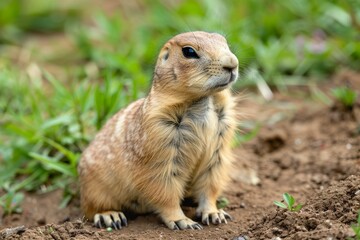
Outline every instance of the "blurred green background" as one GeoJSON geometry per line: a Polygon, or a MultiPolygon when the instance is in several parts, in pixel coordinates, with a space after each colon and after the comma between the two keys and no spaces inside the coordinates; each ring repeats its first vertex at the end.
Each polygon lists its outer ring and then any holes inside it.
{"type": "Polygon", "coordinates": [[[173,35],[185,31],[200,30],[220,32],[226,36],[231,48],[239,58],[241,79],[234,88],[255,88],[263,83],[282,92],[290,86],[304,86],[329,79],[331,75],[343,68],[360,69],[360,0],[329,0],[325,1],[303,0],[241,0],[202,0],[194,1],[182,0],[156,1],[136,0],[132,1],[38,0],[0,0],[0,196],[0,203],[5,213],[20,211],[19,204],[23,197],[21,190],[44,192],[61,187],[65,189],[64,206],[76,192],[71,186],[77,178],[76,166],[81,152],[97,131],[112,114],[132,101],[145,95],[151,82],[152,72],[159,49],[173,35]]]}

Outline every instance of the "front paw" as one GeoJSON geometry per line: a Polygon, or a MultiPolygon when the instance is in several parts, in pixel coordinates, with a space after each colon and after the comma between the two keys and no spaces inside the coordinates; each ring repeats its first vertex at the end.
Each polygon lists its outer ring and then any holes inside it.
{"type": "Polygon", "coordinates": [[[165,221],[165,223],[169,229],[176,230],[193,229],[200,230],[204,228],[198,223],[188,218],[185,219],[182,219],[174,221],[165,221]]]}
{"type": "Polygon", "coordinates": [[[205,225],[210,225],[210,221],[213,223],[211,224],[219,225],[217,224],[223,223],[227,224],[227,220],[228,220],[232,221],[232,217],[222,209],[217,210],[219,211],[213,212],[197,211],[196,214],[197,218],[201,219],[201,222],[205,225]]]}

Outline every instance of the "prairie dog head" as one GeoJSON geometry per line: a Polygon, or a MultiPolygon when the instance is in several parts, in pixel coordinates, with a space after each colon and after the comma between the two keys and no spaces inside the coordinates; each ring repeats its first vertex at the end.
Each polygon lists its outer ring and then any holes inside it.
{"type": "Polygon", "coordinates": [[[166,89],[166,91],[172,91],[200,95],[206,95],[223,90],[235,82],[238,76],[238,59],[230,50],[226,40],[222,35],[215,33],[210,33],[198,31],[184,33],[177,35],[168,41],[163,47],[160,52],[155,70],[153,85],[154,90],[166,89]]]}

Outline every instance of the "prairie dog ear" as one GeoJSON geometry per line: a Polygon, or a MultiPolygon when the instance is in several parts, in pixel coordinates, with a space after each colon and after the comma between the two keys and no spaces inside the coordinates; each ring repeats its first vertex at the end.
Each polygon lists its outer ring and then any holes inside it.
{"type": "Polygon", "coordinates": [[[169,56],[169,49],[166,47],[162,49],[159,55],[159,62],[160,64],[164,64],[168,58],[169,56]]]}

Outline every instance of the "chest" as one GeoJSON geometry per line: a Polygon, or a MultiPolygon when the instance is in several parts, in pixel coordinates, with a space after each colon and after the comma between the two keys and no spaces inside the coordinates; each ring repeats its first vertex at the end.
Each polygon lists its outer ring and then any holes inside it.
{"type": "Polygon", "coordinates": [[[187,165],[190,165],[199,161],[199,159],[206,158],[206,154],[209,154],[215,151],[219,144],[223,128],[226,112],[222,109],[217,109],[214,104],[212,98],[208,97],[199,100],[193,103],[180,114],[178,118],[178,125],[175,132],[172,136],[172,141],[183,161],[186,161],[187,165]]]}
{"type": "Polygon", "coordinates": [[[173,171],[185,174],[190,172],[203,161],[210,158],[211,155],[221,147],[224,137],[231,129],[228,124],[230,117],[228,113],[230,108],[227,109],[228,104],[219,104],[211,97],[206,97],[193,102],[185,106],[173,106],[158,112],[154,110],[146,112],[157,113],[146,122],[145,128],[146,140],[143,145],[146,156],[150,156],[148,163],[157,167],[162,166],[168,170],[165,171],[173,171]]]}

